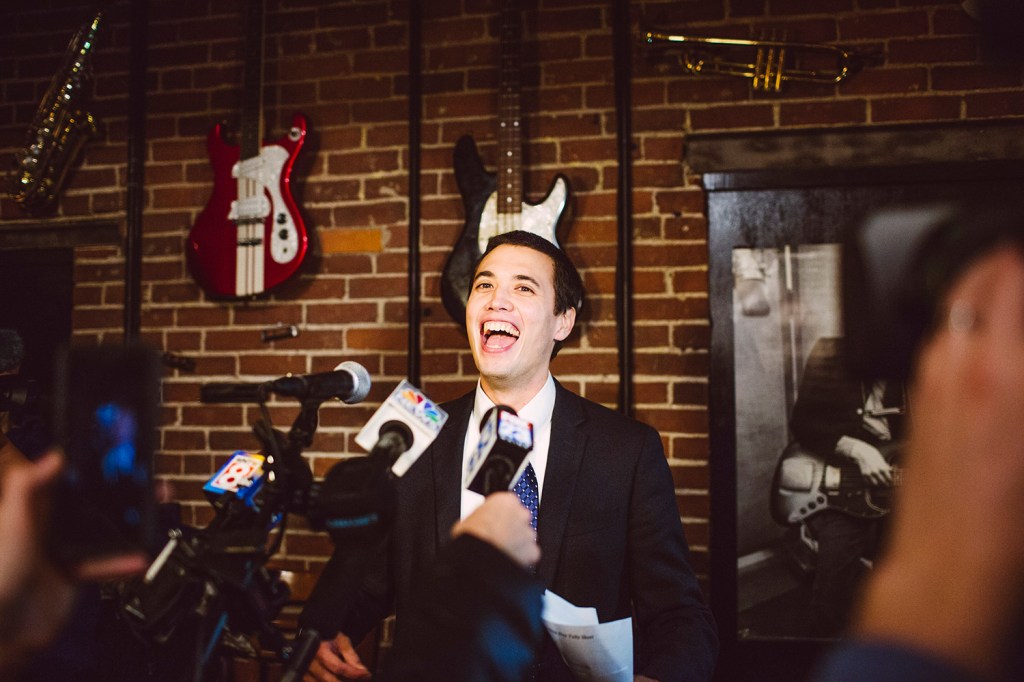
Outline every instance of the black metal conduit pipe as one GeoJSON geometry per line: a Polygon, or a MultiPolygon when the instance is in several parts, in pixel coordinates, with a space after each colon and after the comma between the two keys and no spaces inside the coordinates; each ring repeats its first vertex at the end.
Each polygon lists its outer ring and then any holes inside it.
{"type": "Polygon", "coordinates": [[[141,325],[141,282],[145,160],[146,152],[145,120],[146,116],[146,84],[149,0],[134,0],[130,3],[130,30],[129,113],[128,122],[126,196],[125,279],[124,318],[124,339],[126,343],[137,340],[141,325]]]}
{"type": "Polygon", "coordinates": [[[632,186],[631,169],[632,165],[631,106],[631,26],[628,0],[612,0],[614,76],[617,129],[618,165],[617,200],[618,244],[616,279],[616,309],[619,374],[618,410],[629,416],[633,416],[633,347],[632,278],[633,264],[632,241],[632,186]]]}
{"type": "Polygon", "coordinates": [[[416,386],[420,386],[420,339],[421,335],[420,294],[420,194],[420,159],[422,104],[421,44],[422,22],[421,0],[411,0],[409,10],[409,164],[408,187],[409,214],[408,245],[408,363],[407,373],[409,381],[416,386]]]}

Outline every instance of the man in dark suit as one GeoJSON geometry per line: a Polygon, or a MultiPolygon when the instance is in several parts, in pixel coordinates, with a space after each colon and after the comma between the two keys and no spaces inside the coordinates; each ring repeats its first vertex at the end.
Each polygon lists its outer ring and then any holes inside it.
{"type": "MultiPolygon", "coordinates": [[[[792,433],[797,442],[827,464],[834,466],[845,460],[853,462],[862,480],[851,485],[844,477],[842,485],[856,493],[869,488],[880,494],[893,486],[892,457],[902,437],[903,389],[898,382],[862,381],[850,371],[844,356],[844,338],[823,336],[816,341],[806,363],[790,422],[792,433]]],[[[864,576],[864,559],[873,559],[879,544],[880,517],[859,515],[855,510],[838,510],[828,506],[806,520],[818,545],[817,562],[810,605],[815,633],[826,636],[836,636],[846,625],[858,587],[864,576]]]]}
{"type": "MultiPolygon", "coordinates": [[[[414,598],[417,581],[449,538],[450,527],[480,504],[479,497],[465,489],[466,462],[479,439],[479,421],[491,405],[508,405],[534,425],[534,447],[524,479],[536,487],[527,496],[539,502],[535,525],[542,554],[535,573],[544,586],[579,606],[595,606],[602,622],[633,616],[636,679],[710,680],[717,654],[717,633],[690,565],[670,472],[656,430],[571,393],[551,377],[549,363],[573,328],[583,294],[581,277],[563,252],[542,238],[526,232],[513,232],[493,238],[476,271],[467,305],[467,333],[480,378],[477,390],[443,406],[450,416],[439,437],[398,484],[398,507],[387,564],[365,576],[362,592],[341,619],[341,636],[322,644],[307,679],[332,680],[367,676],[352,647],[393,604],[397,614],[396,643],[402,643],[402,614],[414,598]]],[[[552,641],[547,638],[534,672],[537,680],[572,680],[552,641]]]]}

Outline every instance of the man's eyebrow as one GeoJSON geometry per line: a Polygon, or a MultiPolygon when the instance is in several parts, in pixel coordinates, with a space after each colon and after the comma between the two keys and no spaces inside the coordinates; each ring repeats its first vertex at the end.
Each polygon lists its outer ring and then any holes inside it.
{"type": "MultiPolygon", "coordinates": [[[[541,286],[540,282],[531,276],[525,274],[513,275],[513,279],[517,281],[525,281],[530,283],[539,288],[541,286]]],[[[477,272],[473,279],[474,282],[481,278],[491,278],[495,277],[494,273],[489,270],[482,270],[477,272]]]]}
{"type": "Polygon", "coordinates": [[[532,283],[534,286],[539,288],[541,286],[539,281],[529,275],[521,274],[522,275],[517,275],[513,278],[518,281],[526,281],[532,283]]]}

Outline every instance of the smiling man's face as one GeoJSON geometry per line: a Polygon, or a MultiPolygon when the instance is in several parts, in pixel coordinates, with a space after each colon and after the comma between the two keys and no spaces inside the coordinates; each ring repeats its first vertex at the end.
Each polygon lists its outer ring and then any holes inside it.
{"type": "Polygon", "coordinates": [[[519,409],[540,390],[547,378],[554,343],[567,337],[575,322],[575,308],[555,315],[554,264],[547,255],[526,246],[502,245],[494,249],[483,258],[476,271],[467,305],[466,322],[471,348],[484,390],[493,401],[519,409]]]}

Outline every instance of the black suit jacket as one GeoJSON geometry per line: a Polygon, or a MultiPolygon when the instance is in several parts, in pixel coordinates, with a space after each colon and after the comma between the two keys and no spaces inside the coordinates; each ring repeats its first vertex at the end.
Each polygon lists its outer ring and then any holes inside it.
{"type": "MultiPolygon", "coordinates": [[[[680,520],[671,474],[656,430],[573,394],[556,383],[551,440],[538,521],[538,538],[542,553],[536,575],[545,586],[579,606],[595,606],[602,622],[633,616],[635,671],[663,681],[710,680],[719,647],[716,629],[688,560],[689,552],[680,520]]],[[[366,574],[362,592],[341,629],[357,642],[394,600],[397,615],[396,644],[402,639],[401,613],[412,604],[416,586],[450,536],[450,529],[460,516],[463,443],[475,397],[472,392],[443,406],[450,416],[441,434],[397,484],[398,504],[386,570],[382,565],[366,574]]],[[[572,679],[552,642],[547,638],[536,673],[539,680],[572,679]]]]}

